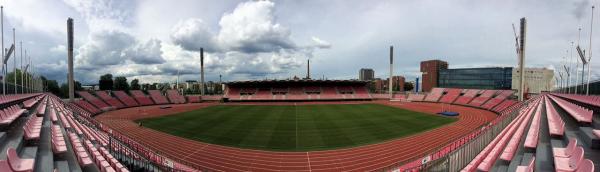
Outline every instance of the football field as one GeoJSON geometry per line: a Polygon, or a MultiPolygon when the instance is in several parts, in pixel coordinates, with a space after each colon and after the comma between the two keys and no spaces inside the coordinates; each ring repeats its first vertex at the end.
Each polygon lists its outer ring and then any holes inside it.
{"type": "Polygon", "coordinates": [[[183,113],[155,118],[151,118],[139,120],[146,127],[174,135],[203,142],[221,145],[244,148],[278,151],[301,151],[324,150],[357,146],[385,141],[429,130],[456,121],[456,119],[406,110],[378,104],[342,104],[336,105],[329,104],[327,105],[219,105],[183,113]]]}

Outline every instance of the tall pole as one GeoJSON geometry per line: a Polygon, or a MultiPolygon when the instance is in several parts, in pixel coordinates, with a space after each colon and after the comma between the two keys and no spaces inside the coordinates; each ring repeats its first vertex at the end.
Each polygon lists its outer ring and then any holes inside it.
{"type": "Polygon", "coordinates": [[[74,79],[73,54],[73,33],[74,35],[73,26],[73,19],[68,17],[67,22],[67,28],[68,54],[68,81],[69,92],[68,93],[70,102],[74,102],[74,79]]]}
{"type": "MultiPolygon", "coordinates": [[[[572,74],[573,72],[573,47],[574,43],[572,40],[571,43],[570,57],[569,62],[569,70],[570,72],[568,73],[572,74]]],[[[571,82],[574,88],[573,90],[574,92],[577,86],[575,85],[577,85],[576,80],[577,79],[575,76],[575,82],[571,82]]],[[[570,80],[571,80],[570,76],[569,79],[570,80]]]]}
{"type": "Polygon", "coordinates": [[[591,20],[590,33],[590,45],[588,50],[589,52],[588,63],[587,61],[588,67],[588,75],[587,82],[586,95],[589,95],[589,84],[591,76],[591,67],[592,49],[592,38],[593,24],[594,8],[596,7],[592,6],[591,20]]]}
{"type": "Polygon", "coordinates": [[[21,81],[20,85],[21,89],[21,94],[25,93],[22,91],[24,91],[23,88],[23,71],[24,73],[23,68],[23,48],[22,41],[20,41],[20,52],[21,50],[20,57],[20,65],[21,81]]]}
{"type": "Polygon", "coordinates": [[[203,55],[204,53],[203,48],[200,48],[200,54],[201,70],[201,81],[200,86],[201,92],[201,96],[204,96],[205,92],[204,91],[204,55],[203,55]]]}
{"type": "Polygon", "coordinates": [[[3,95],[6,95],[6,91],[5,78],[6,78],[5,73],[5,66],[4,62],[5,54],[4,44],[3,29],[3,6],[0,6],[0,24],[1,30],[0,28],[1,33],[1,37],[2,41],[1,40],[2,56],[2,79],[3,95]]]}
{"type": "Polygon", "coordinates": [[[388,88],[390,100],[393,98],[393,89],[392,91],[393,83],[392,79],[393,75],[393,46],[390,46],[390,55],[389,53],[390,59],[390,71],[388,81],[389,85],[388,87],[390,88],[388,88]]]}
{"type": "Polygon", "coordinates": [[[526,39],[526,20],[523,16],[520,21],[520,42],[519,47],[520,45],[519,62],[519,67],[520,73],[519,78],[520,82],[519,91],[519,101],[523,101],[525,83],[524,82],[524,78],[525,70],[524,72],[525,60],[525,47],[526,39]]]}
{"type": "MultiPolygon", "coordinates": [[[[14,93],[12,94],[17,94],[17,82],[16,65],[16,52],[17,51],[14,51],[13,55],[13,59],[14,79],[13,85],[14,89],[14,93]]],[[[16,50],[16,37],[15,28],[13,28],[13,46],[15,46],[15,49],[16,50]]]]}

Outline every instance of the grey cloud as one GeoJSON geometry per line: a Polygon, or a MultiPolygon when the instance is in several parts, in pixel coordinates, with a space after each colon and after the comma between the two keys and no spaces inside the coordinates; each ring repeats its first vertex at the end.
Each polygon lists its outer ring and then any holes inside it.
{"type": "Polygon", "coordinates": [[[93,69],[98,68],[109,65],[115,65],[123,63],[125,60],[123,51],[125,50],[136,42],[134,37],[126,33],[118,31],[103,31],[101,32],[92,33],[92,34],[88,42],[87,42],[79,48],[76,58],[77,63],[84,69],[93,69]]]}
{"type": "Polygon", "coordinates": [[[161,45],[161,41],[157,39],[152,39],[144,43],[139,43],[129,49],[126,53],[127,57],[134,62],[138,64],[160,64],[165,62],[165,61],[162,57],[161,45]]]}

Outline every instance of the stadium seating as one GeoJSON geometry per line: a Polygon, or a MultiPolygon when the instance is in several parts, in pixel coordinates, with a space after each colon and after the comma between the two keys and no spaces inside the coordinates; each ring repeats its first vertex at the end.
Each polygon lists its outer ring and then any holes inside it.
{"type": "Polygon", "coordinates": [[[152,99],[143,93],[142,91],[138,90],[130,90],[130,92],[135,99],[140,105],[144,106],[149,105],[153,105],[155,104],[152,99]]]}
{"type": "Polygon", "coordinates": [[[479,107],[491,98],[497,91],[498,90],[484,90],[482,94],[480,96],[476,97],[470,102],[467,104],[469,105],[477,107],[479,107]]]}
{"type": "Polygon", "coordinates": [[[504,101],[498,105],[493,108],[492,111],[497,112],[501,112],[508,108],[509,107],[510,107],[516,104],[517,102],[518,101],[510,100],[506,100],[504,101]]]}
{"type": "Polygon", "coordinates": [[[427,94],[427,95],[423,101],[432,102],[437,102],[443,94],[444,90],[444,88],[433,88],[429,94],[427,94]]]}
{"type": "Polygon", "coordinates": [[[535,149],[537,146],[539,140],[540,126],[541,119],[543,108],[542,110],[543,104],[539,103],[531,124],[527,134],[527,136],[524,143],[524,147],[526,148],[535,149]]]}
{"type": "Polygon", "coordinates": [[[570,99],[575,101],[583,103],[597,107],[600,107],[600,96],[590,96],[582,95],[568,94],[552,93],[552,95],[558,96],[564,98],[570,99]]]}
{"type": "Polygon", "coordinates": [[[111,96],[106,92],[108,91],[95,91],[95,94],[107,103],[114,107],[118,108],[122,108],[126,106],[125,105],[115,98],[111,96]]]}
{"type": "Polygon", "coordinates": [[[367,99],[371,98],[370,94],[368,92],[367,88],[363,86],[353,86],[352,89],[354,90],[355,98],[362,99],[367,99]]]}
{"type": "Polygon", "coordinates": [[[25,109],[20,109],[18,105],[14,105],[0,110],[0,124],[2,125],[6,125],[11,124],[11,123],[25,112],[25,109]]]}
{"type": "Polygon", "coordinates": [[[8,164],[10,164],[10,167],[12,171],[19,172],[31,172],[34,170],[35,160],[36,159],[24,159],[19,157],[16,151],[16,149],[12,148],[8,148],[7,151],[7,156],[8,164]]]}
{"type": "Polygon", "coordinates": [[[459,96],[462,91],[462,89],[449,88],[448,90],[447,88],[447,93],[440,98],[439,102],[443,103],[447,103],[449,104],[454,102],[459,96]]]}
{"type": "Polygon", "coordinates": [[[188,104],[189,103],[200,103],[202,101],[202,97],[201,96],[193,95],[189,95],[187,96],[186,96],[188,104]]]}
{"type": "Polygon", "coordinates": [[[409,93],[407,99],[407,101],[423,101],[423,100],[425,97],[425,95],[421,94],[415,94],[409,93]]]}
{"type": "Polygon", "coordinates": [[[167,99],[168,98],[165,98],[159,90],[148,90],[148,92],[153,101],[157,104],[167,104],[169,103],[167,99]]]}
{"type": "Polygon", "coordinates": [[[549,99],[545,96],[544,99],[546,109],[546,113],[548,120],[548,125],[550,132],[551,135],[556,136],[563,136],[564,132],[565,124],[552,104],[549,99]]]}
{"type": "Polygon", "coordinates": [[[569,157],[554,157],[554,163],[556,171],[574,171],[578,169],[578,168],[582,163],[584,159],[584,152],[583,148],[579,147],[576,147],[573,151],[571,156],[569,157]]]}
{"type": "Polygon", "coordinates": [[[482,90],[472,89],[468,89],[465,94],[457,98],[454,102],[454,104],[467,105],[471,100],[477,96],[477,94],[482,90]]]}
{"type": "Polygon", "coordinates": [[[74,102],[75,104],[89,112],[93,114],[96,114],[102,112],[101,110],[95,107],[86,101],[84,100],[78,100],[74,102]]]}
{"type": "Polygon", "coordinates": [[[110,106],[101,100],[92,95],[88,92],[84,91],[78,91],[77,94],[79,95],[89,102],[93,105],[100,109],[105,109],[110,108],[110,106]]]}
{"type": "Polygon", "coordinates": [[[569,140],[568,145],[564,148],[552,148],[553,155],[554,157],[558,157],[567,158],[571,156],[575,150],[577,146],[577,139],[572,138],[570,139],[569,140]]]}
{"type": "Polygon", "coordinates": [[[139,106],[138,102],[135,101],[132,97],[128,95],[123,91],[113,91],[112,93],[122,102],[128,107],[132,107],[139,106]]]}
{"type": "Polygon", "coordinates": [[[59,125],[52,125],[51,130],[51,135],[52,149],[55,154],[58,154],[66,152],[67,150],[66,144],[63,136],[62,131],[59,125]]]}
{"type": "Polygon", "coordinates": [[[593,115],[593,111],[569,102],[557,97],[551,95],[547,96],[554,101],[560,107],[568,113],[573,117],[579,122],[587,123],[591,123],[592,121],[593,115]]]}
{"type": "Polygon", "coordinates": [[[27,140],[34,140],[39,139],[43,120],[43,117],[41,117],[31,116],[27,121],[24,127],[23,126],[24,134],[24,138],[27,140]]]}
{"type": "Polygon", "coordinates": [[[27,100],[23,102],[23,108],[28,109],[32,108],[35,104],[43,98],[45,97],[43,96],[37,96],[37,97],[29,99],[27,99],[27,100]]]}
{"type": "Polygon", "coordinates": [[[526,166],[518,166],[516,170],[516,172],[533,172],[535,167],[535,157],[533,157],[526,166]]]}
{"type": "Polygon", "coordinates": [[[181,104],[186,103],[185,97],[179,94],[180,93],[176,90],[167,90],[167,96],[170,102],[170,103],[177,104],[181,104]]]}

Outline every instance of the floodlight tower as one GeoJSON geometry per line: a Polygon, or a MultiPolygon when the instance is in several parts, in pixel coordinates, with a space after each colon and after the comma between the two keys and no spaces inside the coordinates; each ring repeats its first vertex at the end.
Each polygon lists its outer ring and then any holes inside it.
{"type": "Polygon", "coordinates": [[[200,57],[201,69],[200,74],[201,72],[201,77],[200,86],[201,96],[204,96],[204,53],[203,48],[200,48],[200,57]]]}
{"type": "Polygon", "coordinates": [[[587,61],[588,65],[588,75],[587,82],[586,95],[589,95],[589,84],[591,76],[591,63],[590,63],[592,56],[592,38],[593,24],[594,8],[596,7],[592,6],[591,18],[590,33],[590,45],[588,50],[589,52],[589,56],[587,61]]]}
{"type": "Polygon", "coordinates": [[[524,77],[525,56],[526,30],[526,20],[523,16],[520,21],[520,33],[519,52],[519,72],[520,70],[519,81],[520,85],[519,86],[519,101],[523,101],[524,99],[524,86],[525,88],[524,77]]]}
{"type": "Polygon", "coordinates": [[[67,35],[68,47],[67,51],[68,65],[68,86],[69,90],[68,91],[69,101],[73,102],[74,100],[74,73],[73,68],[74,70],[73,63],[73,19],[68,17],[67,22],[67,35]]]}
{"type": "Polygon", "coordinates": [[[393,75],[393,46],[390,46],[390,55],[389,53],[390,59],[390,71],[388,81],[389,88],[388,88],[390,99],[391,100],[393,96],[392,87],[393,87],[393,83],[392,79],[393,75]]]}

